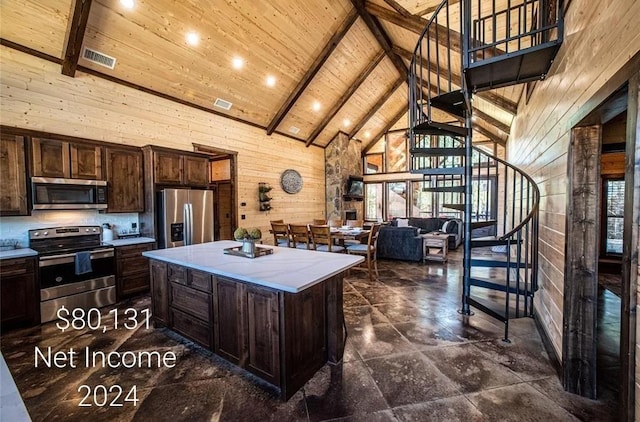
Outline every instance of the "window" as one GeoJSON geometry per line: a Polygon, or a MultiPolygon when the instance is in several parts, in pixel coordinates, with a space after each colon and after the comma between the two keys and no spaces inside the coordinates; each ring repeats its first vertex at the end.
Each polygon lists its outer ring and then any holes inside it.
{"type": "Polygon", "coordinates": [[[606,213],[605,217],[606,221],[604,223],[606,228],[605,253],[608,254],[621,255],[623,251],[623,237],[624,215],[624,203],[625,181],[621,180],[609,179],[605,181],[605,201],[606,213]]]}
{"type": "Polygon", "coordinates": [[[376,154],[369,154],[365,156],[365,174],[372,174],[381,173],[384,171],[383,164],[383,153],[378,153],[376,154]]]}
{"type": "Polygon", "coordinates": [[[400,131],[395,131],[387,133],[386,137],[387,163],[387,173],[408,171],[408,163],[407,156],[408,152],[407,143],[406,130],[402,130],[400,131]]]}
{"type": "Polygon", "coordinates": [[[407,182],[389,182],[387,185],[387,208],[388,220],[390,220],[394,217],[406,217],[407,209],[407,182]]]}
{"type": "Polygon", "coordinates": [[[366,183],[365,188],[364,218],[368,221],[383,221],[383,187],[382,183],[366,183]]]}
{"type": "Polygon", "coordinates": [[[423,191],[423,187],[428,186],[428,181],[427,183],[420,181],[411,181],[412,191],[412,204],[410,214],[411,217],[434,217],[433,200],[433,193],[429,192],[423,191]]]}

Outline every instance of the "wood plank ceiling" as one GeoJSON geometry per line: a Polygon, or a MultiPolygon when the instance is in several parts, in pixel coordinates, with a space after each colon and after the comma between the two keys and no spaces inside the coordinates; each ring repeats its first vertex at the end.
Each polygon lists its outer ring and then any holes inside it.
{"type": "MultiPolygon", "coordinates": [[[[407,116],[407,94],[406,75],[412,52],[420,32],[440,0],[322,0],[308,1],[286,0],[259,1],[167,0],[128,0],[132,7],[126,7],[126,0],[3,0],[0,30],[1,44],[61,63],[61,72],[71,77],[81,77],[88,73],[113,80],[154,94],[264,128],[269,133],[278,133],[315,146],[326,147],[340,130],[363,142],[363,149],[369,150],[384,133],[407,116]],[[83,58],[85,47],[115,58],[115,66],[112,70],[83,58]],[[213,105],[217,97],[233,104],[228,111],[213,105]],[[195,42],[186,41],[190,33],[195,42]]],[[[474,104],[477,112],[474,126],[479,136],[501,144],[506,142],[522,87],[511,87],[482,93],[474,104]]]]}

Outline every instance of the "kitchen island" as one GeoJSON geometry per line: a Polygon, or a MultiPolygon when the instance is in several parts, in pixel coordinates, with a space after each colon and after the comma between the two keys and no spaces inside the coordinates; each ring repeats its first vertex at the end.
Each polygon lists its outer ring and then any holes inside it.
{"type": "Polygon", "coordinates": [[[156,324],[163,325],[204,346],[223,358],[254,374],[278,388],[283,399],[287,400],[327,362],[336,363],[342,359],[344,344],[342,290],[345,271],[363,261],[362,257],[348,255],[268,246],[274,253],[252,259],[225,254],[224,249],[241,245],[233,241],[220,241],[189,246],[143,252],[150,259],[152,310],[156,324]]]}

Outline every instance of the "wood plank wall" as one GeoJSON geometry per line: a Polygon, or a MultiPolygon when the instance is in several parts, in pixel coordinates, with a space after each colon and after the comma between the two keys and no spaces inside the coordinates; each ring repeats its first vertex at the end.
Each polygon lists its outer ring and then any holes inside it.
{"type": "Polygon", "coordinates": [[[514,120],[508,146],[508,160],[529,173],[539,185],[541,192],[540,223],[540,290],[536,293],[535,306],[542,325],[551,341],[559,359],[562,355],[563,298],[565,249],[565,226],[567,195],[566,187],[567,157],[571,129],[577,115],[597,106],[588,102],[626,62],[640,50],[640,34],[637,30],[637,23],[640,19],[640,2],[633,0],[609,0],[598,2],[587,0],[574,0],[565,17],[565,40],[546,80],[538,82],[527,105],[521,100],[517,116],[514,120]]]}
{"type": "Polygon", "coordinates": [[[110,142],[138,146],[152,144],[193,152],[192,142],[238,152],[238,187],[237,202],[238,224],[260,227],[268,241],[269,221],[273,219],[301,222],[324,216],[325,177],[324,150],[318,147],[306,148],[304,144],[278,135],[267,136],[263,130],[185,106],[79,72],[75,79],[61,75],[60,66],[8,48],[0,47],[0,59],[2,64],[0,124],[110,142]],[[280,173],[289,168],[296,169],[303,177],[303,187],[300,193],[291,196],[282,190],[279,183],[280,173]],[[269,213],[259,211],[258,182],[267,182],[275,188],[270,192],[272,209],[269,213]],[[243,213],[247,219],[240,220],[243,213]]]}

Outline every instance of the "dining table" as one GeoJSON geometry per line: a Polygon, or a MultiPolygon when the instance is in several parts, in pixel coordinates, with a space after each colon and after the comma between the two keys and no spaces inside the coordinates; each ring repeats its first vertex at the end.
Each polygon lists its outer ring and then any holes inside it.
{"type": "Polygon", "coordinates": [[[352,227],[332,227],[330,231],[332,238],[336,239],[341,246],[344,246],[344,240],[356,240],[361,243],[366,242],[369,234],[370,230],[366,230],[362,228],[352,227]]]}

